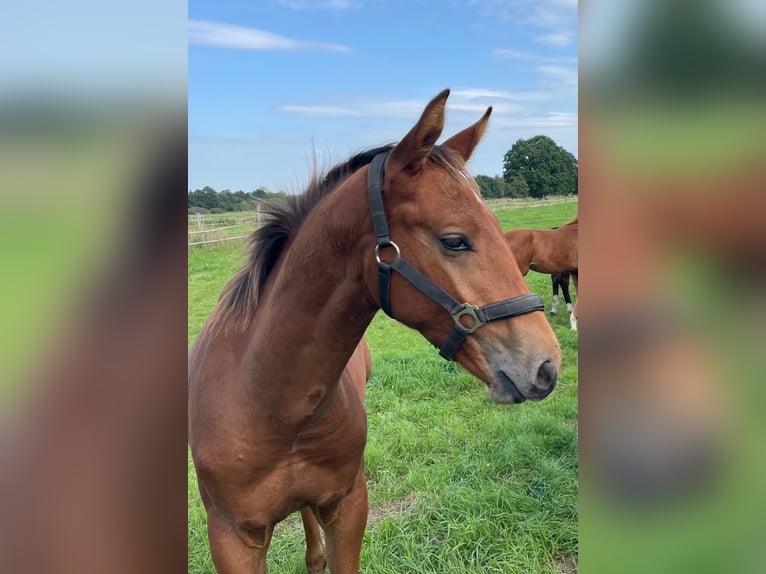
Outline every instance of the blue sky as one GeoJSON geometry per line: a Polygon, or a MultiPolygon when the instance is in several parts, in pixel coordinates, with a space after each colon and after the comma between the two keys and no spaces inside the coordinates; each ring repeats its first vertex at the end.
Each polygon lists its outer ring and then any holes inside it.
{"type": "Polygon", "coordinates": [[[262,185],[272,190],[301,191],[308,178],[313,152],[320,167],[327,167],[363,148],[399,140],[416,121],[424,105],[443,88],[451,87],[444,138],[477,120],[489,104],[494,108],[487,134],[471,160],[473,174],[502,174],[502,157],[517,139],[544,133],[577,156],[577,0],[240,0],[192,0],[189,4],[189,186],[251,191],[262,185]]]}

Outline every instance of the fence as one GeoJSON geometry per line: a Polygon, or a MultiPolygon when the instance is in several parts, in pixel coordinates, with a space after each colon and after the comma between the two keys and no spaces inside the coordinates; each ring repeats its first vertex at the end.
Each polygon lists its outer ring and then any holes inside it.
{"type": "MultiPolygon", "coordinates": [[[[256,211],[242,212],[232,212],[220,214],[195,214],[189,216],[188,244],[189,248],[196,248],[211,247],[219,244],[243,240],[247,238],[261,225],[261,218],[260,206],[256,211]]],[[[556,197],[541,199],[512,199],[508,198],[487,200],[487,204],[494,211],[521,209],[538,207],[564,203],[577,202],[577,196],[566,197],[556,197]]]]}
{"type": "Polygon", "coordinates": [[[575,202],[579,201],[577,196],[556,196],[556,197],[537,199],[517,199],[509,198],[493,199],[487,200],[487,203],[493,211],[520,209],[535,207],[539,207],[565,203],[575,202]]]}
{"type": "Polygon", "coordinates": [[[187,243],[190,248],[195,247],[211,246],[221,243],[246,239],[256,229],[260,226],[261,218],[261,213],[259,209],[255,211],[217,214],[194,214],[189,216],[188,227],[188,239],[187,243]]]}

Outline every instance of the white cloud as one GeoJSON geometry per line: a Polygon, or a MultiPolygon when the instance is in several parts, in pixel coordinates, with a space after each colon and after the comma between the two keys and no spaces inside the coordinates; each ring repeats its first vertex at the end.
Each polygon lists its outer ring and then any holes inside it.
{"type": "Polygon", "coordinates": [[[460,98],[468,101],[477,100],[481,100],[482,104],[501,105],[505,105],[510,102],[534,104],[553,99],[554,94],[548,90],[544,91],[512,91],[470,87],[464,87],[452,90],[450,103],[460,98]]]}
{"type": "Polygon", "coordinates": [[[426,102],[417,100],[379,101],[364,100],[332,104],[283,105],[276,108],[281,111],[293,114],[312,117],[374,117],[397,118],[409,118],[416,117],[422,110],[426,102]]]}
{"type": "Polygon", "coordinates": [[[564,31],[562,32],[554,32],[537,36],[534,37],[534,40],[539,43],[554,48],[563,48],[568,46],[574,41],[574,34],[569,32],[564,31]]]}
{"type": "Polygon", "coordinates": [[[258,29],[208,21],[189,20],[189,43],[196,45],[243,50],[272,51],[317,51],[350,52],[351,48],[339,44],[296,40],[270,32],[258,29]]]}
{"type": "Polygon", "coordinates": [[[466,88],[462,89],[451,90],[452,97],[461,97],[468,100],[490,98],[499,98],[506,99],[510,97],[510,93],[500,90],[476,88],[466,88]]]}
{"type": "MultiPolygon", "coordinates": [[[[573,44],[577,38],[577,18],[578,0],[465,0],[471,5],[475,6],[486,15],[514,22],[518,25],[527,28],[535,42],[549,47],[561,49],[573,44]]],[[[523,57],[524,53],[512,50],[503,50],[504,56],[519,59],[536,59],[523,57]]]]}
{"type": "Polygon", "coordinates": [[[527,52],[517,50],[513,49],[497,49],[493,52],[495,56],[511,59],[521,60],[528,61],[537,61],[541,58],[538,55],[527,52]]]}
{"type": "Polygon", "coordinates": [[[523,129],[549,130],[554,129],[573,128],[577,128],[578,115],[574,113],[556,112],[545,112],[547,113],[523,116],[517,116],[506,118],[495,118],[495,127],[502,128],[508,128],[516,130],[523,129]]]}
{"type": "Polygon", "coordinates": [[[277,107],[279,110],[293,114],[315,117],[347,117],[362,116],[361,110],[346,106],[332,105],[285,105],[277,107]]]}
{"type": "Polygon", "coordinates": [[[577,86],[578,82],[578,72],[576,67],[572,66],[544,65],[537,68],[538,72],[546,76],[558,84],[563,84],[567,86],[577,86]]]}
{"type": "Polygon", "coordinates": [[[530,61],[543,63],[560,64],[577,63],[577,58],[573,57],[551,57],[543,56],[529,52],[526,52],[513,49],[496,49],[493,54],[499,57],[524,61],[530,61]]]}
{"type": "MultiPolygon", "coordinates": [[[[531,16],[527,19],[531,23],[543,27],[559,27],[576,22],[577,10],[578,5],[577,0],[543,0],[536,2],[530,2],[534,7],[531,16]]],[[[530,1],[522,3],[526,4],[525,8],[529,8],[530,1]]]]}
{"type": "Polygon", "coordinates": [[[297,10],[322,10],[326,9],[331,10],[344,10],[350,8],[352,4],[351,0],[279,0],[279,4],[286,7],[297,10]]]}
{"type": "Polygon", "coordinates": [[[576,27],[578,0],[466,0],[471,5],[477,6],[483,13],[525,25],[529,24],[546,28],[567,28],[576,27]]]}
{"type": "MultiPolygon", "coordinates": [[[[364,100],[327,104],[318,104],[282,105],[276,109],[287,113],[311,117],[368,117],[412,120],[420,116],[427,102],[423,100],[364,100]]],[[[488,106],[492,104],[494,116],[521,112],[528,107],[517,102],[540,101],[546,99],[546,95],[542,93],[525,92],[513,93],[500,90],[475,88],[452,89],[448,107],[451,113],[469,118],[478,118],[485,112],[488,106]]]]}

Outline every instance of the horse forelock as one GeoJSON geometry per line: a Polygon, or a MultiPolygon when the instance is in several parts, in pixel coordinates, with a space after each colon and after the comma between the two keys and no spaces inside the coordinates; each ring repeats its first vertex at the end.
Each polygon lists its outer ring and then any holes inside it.
{"type": "Polygon", "coordinates": [[[469,170],[465,161],[459,153],[449,148],[442,146],[434,146],[431,151],[428,157],[429,161],[447,172],[450,177],[466,184],[476,195],[479,199],[483,201],[479,187],[469,170]]]}

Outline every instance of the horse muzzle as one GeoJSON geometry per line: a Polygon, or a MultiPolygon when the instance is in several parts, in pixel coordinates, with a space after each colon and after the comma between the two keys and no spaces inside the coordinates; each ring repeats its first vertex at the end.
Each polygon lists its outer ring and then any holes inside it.
{"type": "Polygon", "coordinates": [[[538,401],[548,396],[555,389],[559,368],[550,360],[545,359],[538,367],[534,380],[526,381],[511,369],[497,371],[490,387],[490,396],[494,402],[505,404],[514,403],[521,403],[527,400],[538,401]]]}

